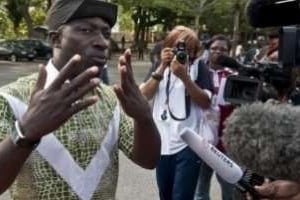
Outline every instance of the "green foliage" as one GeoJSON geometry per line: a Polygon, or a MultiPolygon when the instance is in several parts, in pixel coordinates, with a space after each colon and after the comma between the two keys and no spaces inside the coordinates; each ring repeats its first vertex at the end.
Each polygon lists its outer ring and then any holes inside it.
{"type": "Polygon", "coordinates": [[[11,0],[7,2],[5,6],[8,13],[8,16],[11,21],[12,21],[14,28],[14,29],[18,29],[19,26],[22,20],[23,16],[22,17],[22,12],[21,8],[20,3],[24,3],[25,2],[20,2],[17,0],[11,0]]]}
{"type": "MultiPolygon", "coordinates": [[[[126,31],[130,32],[135,31],[142,32],[139,34],[144,34],[145,31],[157,29],[165,30],[173,28],[173,26],[180,24],[192,27],[201,27],[205,24],[209,32],[213,33],[221,33],[232,34],[233,30],[233,18],[236,10],[239,9],[241,11],[240,22],[240,32],[252,32],[255,30],[248,25],[244,12],[247,0],[162,0],[111,0],[119,5],[119,15],[118,20],[121,31],[126,31]]],[[[39,26],[43,24],[50,0],[0,0],[0,38],[17,37],[23,37],[27,35],[29,27],[28,21],[24,22],[24,10],[30,11],[29,12],[33,26],[39,26]]]]}
{"type": "Polygon", "coordinates": [[[8,38],[25,37],[29,34],[28,30],[33,28],[35,26],[39,25],[43,25],[47,9],[48,2],[44,0],[0,0],[0,23],[1,21],[0,28],[1,28],[0,33],[0,37],[8,39],[8,38]],[[25,19],[27,14],[27,22],[25,19]]]}
{"type": "MultiPolygon", "coordinates": [[[[244,12],[247,0],[172,0],[174,1],[166,0],[151,0],[153,1],[145,0],[114,0],[114,2],[120,5],[124,10],[125,14],[131,13],[132,17],[135,17],[137,7],[142,7],[143,9],[151,11],[151,19],[160,19],[162,20],[157,20],[157,24],[160,24],[166,20],[170,20],[171,17],[167,18],[170,13],[172,14],[172,22],[178,23],[179,22],[189,26],[193,25],[195,16],[200,14],[200,25],[205,24],[214,32],[223,32],[224,28],[225,29],[232,31],[233,17],[233,13],[237,6],[241,10],[243,14],[241,17],[242,24],[241,28],[246,30],[250,28],[246,23],[244,12]]],[[[126,15],[125,19],[129,19],[126,15]]]]}
{"type": "Polygon", "coordinates": [[[6,10],[2,9],[0,9],[0,39],[7,38],[11,38],[15,37],[14,30],[13,32],[13,27],[12,23],[8,20],[8,16],[6,10]]]}
{"type": "Polygon", "coordinates": [[[131,32],[133,29],[134,24],[133,23],[131,16],[131,13],[127,11],[128,12],[123,12],[121,15],[120,14],[118,19],[119,23],[120,29],[127,32],[131,32]]]}
{"type": "Polygon", "coordinates": [[[233,19],[236,9],[239,9],[240,13],[241,13],[240,18],[240,31],[243,32],[249,32],[254,31],[254,29],[250,27],[250,26],[247,21],[245,13],[245,9],[247,1],[245,0],[236,0],[238,1],[230,0],[217,0],[216,3],[212,9],[204,11],[201,18],[200,19],[201,24],[206,24],[208,31],[212,33],[212,34],[219,33],[232,34],[233,28],[233,19]]]}
{"type": "Polygon", "coordinates": [[[33,21],[36,26],[43,25],[46,17],[45,13],[46,7],[35,6],[37,7],[32,7],[30,14],[31,14],[33,21]]]}

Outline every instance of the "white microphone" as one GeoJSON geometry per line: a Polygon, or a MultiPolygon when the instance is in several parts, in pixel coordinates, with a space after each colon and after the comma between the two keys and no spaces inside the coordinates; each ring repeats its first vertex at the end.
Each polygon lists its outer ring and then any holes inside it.
{"type": "Polygon", "coordinates": [[[234,162],[221,152],[215,147],[211,144],[207,142],[204,138],[197,134],[191,129],[190,128],[186,128],[181,132],[181,137],[196,154],[206,163],[213,169],[215,170],[217,174],[229,183],[234,184],[235,184],[242,178],[244,173],[242,169],[234,162]]]}
{"type": "Polygon", "coordinates": [[[235,185],[243,192],[247,192],[251,193],[254,197],[258,197],[258,195],[254,188],[255,185],[261,185],[264,181],[264,177],[258,175],[253,173],[249,170],[242,170],[240,166],[238,165],[224,154],[217,149],[216,147],[209,143],[202,137],[186,126],[180,134],[184,142],[207,164],[221,177],[227,182],[235,185]]]}

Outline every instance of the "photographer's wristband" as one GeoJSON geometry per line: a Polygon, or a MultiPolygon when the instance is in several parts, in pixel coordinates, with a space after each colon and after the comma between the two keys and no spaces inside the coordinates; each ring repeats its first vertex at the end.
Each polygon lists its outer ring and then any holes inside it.
{"type": "Polygon", "coordinates": [[[163,80],[163,75],[160,74],[156,72],[152,72],[151,76],[154,80],[159,81],[163,80]]]}

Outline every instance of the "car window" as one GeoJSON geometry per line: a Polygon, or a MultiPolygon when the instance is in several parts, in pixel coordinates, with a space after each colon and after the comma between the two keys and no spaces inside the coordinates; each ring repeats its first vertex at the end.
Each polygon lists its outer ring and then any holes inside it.
{"type": "Polygon", "coordinates": [[[1,42],[3,43],[0,43],[1,48],[2,47],[9,48],[10,47],[8,43],[7,43],[1,42]]]}

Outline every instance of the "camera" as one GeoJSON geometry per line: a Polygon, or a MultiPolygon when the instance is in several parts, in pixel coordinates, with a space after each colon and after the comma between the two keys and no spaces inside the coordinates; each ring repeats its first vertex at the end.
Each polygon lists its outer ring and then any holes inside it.
{"type": "MultiPolygon", "coordinates": [[[[236,67],[239,75],[232,75],[227,78],[224,93],[224,99],[228,102],[237,105],[259,101],[264,102],[271,98],[276,99],[280,96],[285,95],[295,88],[293,88],[292,71],[293,67],[300,66],[300,29],[293,27],[282,27],[279,31],[279,62],[263,62],[252,65],[248,65],[236,67]]],[[[226,66],[230,68],[232,66],[226,66]]]]}
{"type": "Polygon", "coordinates": [[[177,43],[176,47],[172,50],[176,57],[177,61],[181,64],[185,64],[187,60],[188,56],[187,49],[186,50],[186,45],[185,41],[181,40],[177,43]]]}

